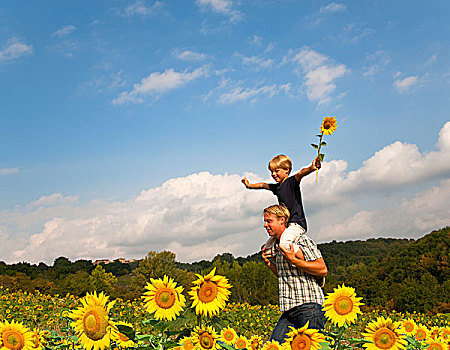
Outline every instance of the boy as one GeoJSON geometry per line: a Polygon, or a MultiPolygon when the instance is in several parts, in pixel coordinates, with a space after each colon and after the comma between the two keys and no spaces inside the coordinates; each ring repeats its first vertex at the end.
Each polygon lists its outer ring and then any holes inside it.
{"type": "MultiPolygon", "coordinates": [[[[300,182],[303,177],[321,168],[321,162],[317,156],[310,166],[302,169],[293,176],[289,176],[292,169],[292,161],[285,155],[277,155],[269,163],[268,167],[271,173],[272,178],[277,182],[276,184],[258,183],[250,184],[246,176],[240,181],[249,189],[264,189],[272,191],[273,194],[277,196],[280,205],[286,206],[290,213],[289,225],[284,232],[280,240],[280,245],[284,248],[289,249],[289,244],[293,245],[295,254],[300,247],[295,242],[297,238],[306,232],[307,228],[306,220],[303,208],[300,187],[300,182]]],[[[275,243],[275,239],[271,236],[266,243],[264,249],[272,249],[275,243]]]]}

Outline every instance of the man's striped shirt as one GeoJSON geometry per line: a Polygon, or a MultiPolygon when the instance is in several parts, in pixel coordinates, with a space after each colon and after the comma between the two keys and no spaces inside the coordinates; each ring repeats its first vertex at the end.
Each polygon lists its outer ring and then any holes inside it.
{"type": "MultiPolygon", "coordinates": [[[[305,272],[288,262],[284,257],[279,249],[278,243],[274,248],[278,275],[279,293],[279,303],[280,311],[284,312],[296,306],[306,303],[314,302],[322,305],[324,301],[324,295],[316,277],[305,272]]],[[[306,234],[302,234],[296,239],[295,243],[299,245],[304,255],[305,261],[312,261],[323,257],[322,256],[316,245],[306,234]]]]}

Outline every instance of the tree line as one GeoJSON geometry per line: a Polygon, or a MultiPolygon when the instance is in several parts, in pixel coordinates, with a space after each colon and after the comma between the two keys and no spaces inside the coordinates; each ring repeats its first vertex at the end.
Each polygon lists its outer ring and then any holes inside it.
{"type": "MultiPolygon", "coordinates": [[[[79,260],[72,262],[64,257],[57,258],[51,267],[43,263],[34,265],[25,262],[8,265],[0,261],[0,284],[11,290],[39,291],[43,293],[64,295],[68,293],[79,296],[94,290],[104,291],[113,298],[134,299],[142,295],[145,285],[152,278],[161,278],[165,274],[171,277],[187,291],[198,273],[205,274],[215,267],[218,274],[225,275],[233,286],[230,301],[262,305],[278,303],[277,280],[263,264],[259,253],[237,258],[228,253],[217,255],[212,261],[204,260],[192,263],[177,263],[175,254],[168,251],[158,252],[150,251],[144,259],[130,263],[122,263],[117,260],[111,263],[94,266],[90,260],[79,260]]],[[[416,240],[379,238],[362,241],[332,242],[318,245],[323,255],[329,270],[324,289],[325,293],[331,292],[336,286],[343,283],[356,289],[357,294],[362,297],[366,308],[385,308],[389,310],[436,313],[441,312],[446,313],[450,312],[450,274],[449,263],[450,227],[445,227],[416,240]]]]}

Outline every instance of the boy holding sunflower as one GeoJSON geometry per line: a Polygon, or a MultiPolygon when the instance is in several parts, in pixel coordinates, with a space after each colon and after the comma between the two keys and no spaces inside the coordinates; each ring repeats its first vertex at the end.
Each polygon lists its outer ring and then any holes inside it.
{"type": "MultiPolygon", "coordinates": [[[[300,182],[302,178],[321,168],[321,163],[319,156],[315,158],[311,165],[300,170],[295,175],[289,176],[292,169],[292,163],[289,157],[285,155],[276,155],[269,163],[268,167],[272,177],[277,182],[274,184],[263,183],[265,182],[251,184],[245,176],[241,181],[247,189],[263,189],[272,191],[273,194],[277,196],[280,205],[286,206],[289,211],[290,215],[289,223],[281,238],[280,245],[289,250],[289,244],[292,244],[296,253],[300,247],[295,241],[302,235],[306,233],[307,225],[302,203],[300,187],[300,182]]],[[[275,242],[274,238],[270,237],[264,245],[264,249],[273,249],[275,242]]]]}

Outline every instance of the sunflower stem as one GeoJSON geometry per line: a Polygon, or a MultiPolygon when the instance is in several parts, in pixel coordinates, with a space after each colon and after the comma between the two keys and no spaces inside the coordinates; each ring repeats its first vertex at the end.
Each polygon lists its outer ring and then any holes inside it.
{"type": "Polygon", "coordinates": [[[202,318],[201,314],[198,314],[197,317],[197,326],[200,327],[201,327],[202,323],[202,318]]]}
{"type": "MultiPolygon", "coordinates": [[[[319,135],[318,155],[320,158],[320,152],[322,144],[323,132],[319,135]]],[[[318,169],[316,169],[316,182],[318,182],[318,173],[319,175],[318,169]]]]}

